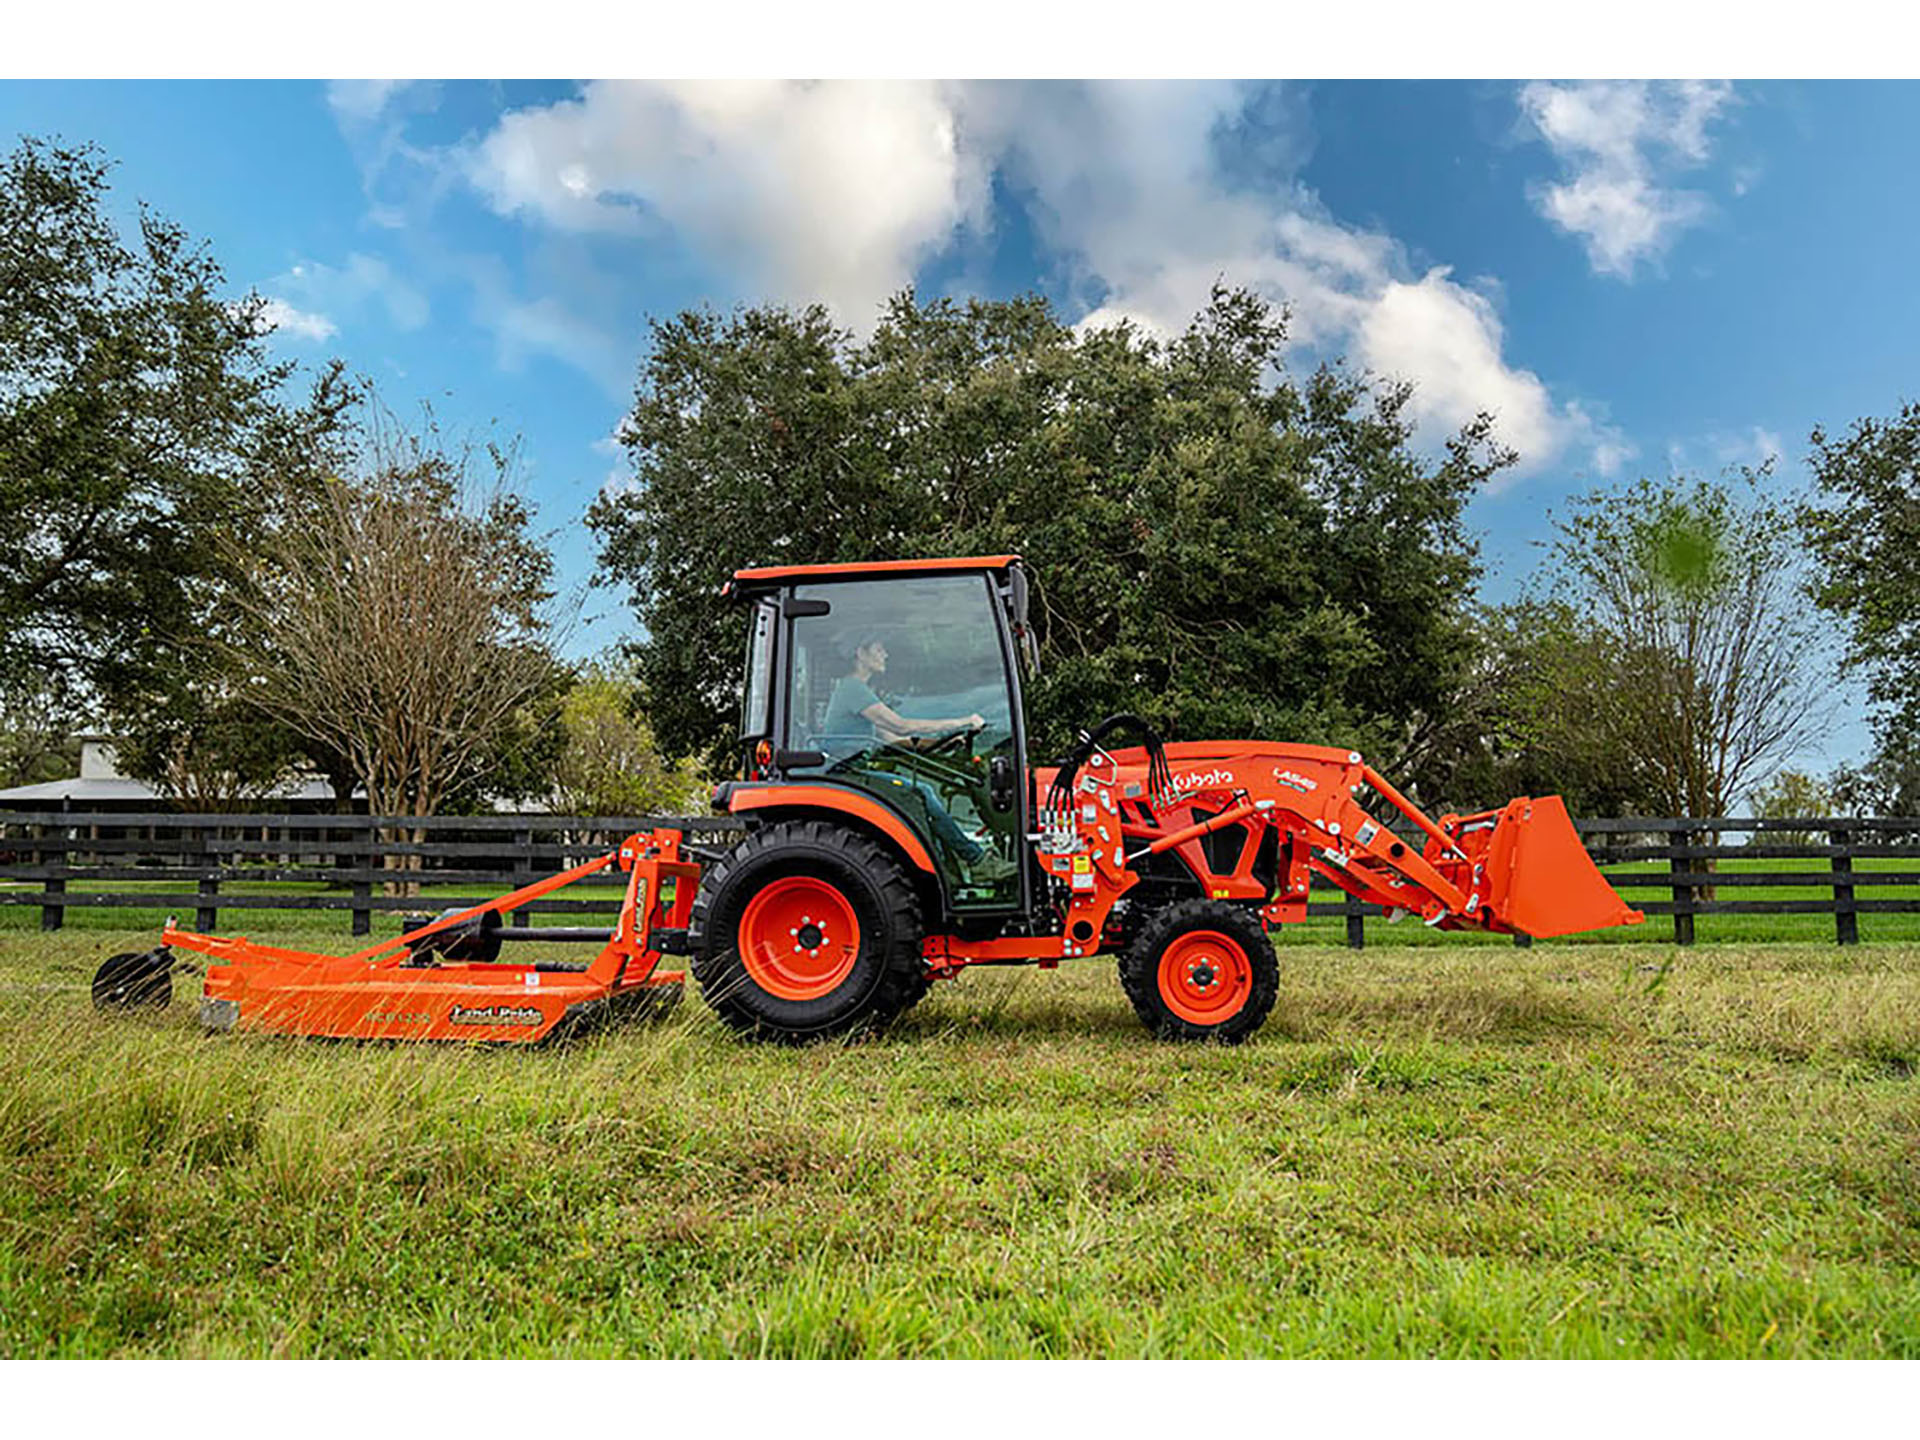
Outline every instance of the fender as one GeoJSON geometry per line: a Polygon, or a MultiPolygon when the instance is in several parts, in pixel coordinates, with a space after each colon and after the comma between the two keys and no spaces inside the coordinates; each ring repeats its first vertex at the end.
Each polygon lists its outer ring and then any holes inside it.
{"type": "Polygon", "coordinates": [[[894,841],[912,864],[930,876],[939,874],[924,842],[896,812],[863,791],[833,785],[776,783],[751,785],[734,784],[723,799],[730,814],[769,808],[810,808],[836,811],[867,823],[894,841]]]}

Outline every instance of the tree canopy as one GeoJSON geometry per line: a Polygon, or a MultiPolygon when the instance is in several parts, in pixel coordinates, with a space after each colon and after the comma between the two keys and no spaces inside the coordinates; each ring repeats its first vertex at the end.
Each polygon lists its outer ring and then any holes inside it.
{"type": "Polygon", "coordinates": [[[178,670],[178,648],[207,628],[207,607],[223,572],[220,537],[244,531],[260,472],[311,450],[349,398],[338,368],[323,372],[308,403],[290,406],[283,397],[294,368],[269,356],[264,302],[256,295],[229,295],[217,263],[182,228],[142,206],[133,240],[123,238],[110,211],[109,164],[97,150],[26,140],[0,162],[0,628],[10,639],[1,662],[32,675],[30,686],[113,707],[137,703],[178,670]]]}
{"type": "Polygon", "coordinates": [[[1538,594],[1479,612],[1469,674],[1441,710],[1427,747],[1436,797],[1447,806],[1464,809],[1487,807],[1519,795],[1559,794],[1577,816],[1610,816],[1661,813],[1666,798],[1650,756],[1623,740],[1615,692],[1622,686],[1641,683],[1615,642],[1581,608],[1567,599],[1538,594]]]}
{"type": "Polygon", "coordinates": [[[1818,490],[1817,502],[1802,509],[1801,522],[1815,565],[1809,589],[1817,605],[1840,620],[1845,636],[1844,666],[1866,677],[1879,753],[1866,766],[1842,775],[1842,797],[1881,813],[1912,814],[1920,803],[1920,772],[1913,736],[1920,731],[1920,403],[1907,403],[1891,418],[1864,417],[1842,436],[1814,429],[1810,462],[1818,490]]]}
{"type": "Polygon", "coordinates": [[[511,484],[513,450],[446,442],[430,419],[419,432],[376,426],[357,472],[318,484],[276,484],[266,526],[225,557],[246,579],[234,592],[235,626],[221,646],[225,671],[247,704],[317,747],[342,755],[376,815],[426,816],[461,807],[483,793],[544,793],[560,743],[552,715],[569,678],[549,644],[552,555],[511,484]]]}
{"type": "Polygon", "coordinates": [[[647,709],[663,749],[729,769],[745,623],[718,594],[738,566],[1017,551],[1029,562],[1043,665],[1027,692],[1037,754],[1063,746],[1077,729],[1121,709],[1146,716],[1175,738],[1257,737],[1358,746],[1386,765],[1419,764],[1424,737],[1470,662],[1468,605],[1479,567],[1461,516],[1475,489],[1510,460],[1482,415],[1431,461],[1414,445],[1408,390],[1332,364],[1298,379],[1284,367],[1285,316],[1246,291],[1219,289],[1183,333],[1165,341],[1126,325],[1075,331],[1038,298],[960,302],[897,296],[870,339],[858,342],[817,308],[687,312],[655,325],[623,439],[635,466],[630,487],[602,497],[588,517],[600,539],[602,578],[625,586],[647,637],[634,648],[647,709]]]}
{"type": "Polygon", "coordinates": [[[635,713],[632,681],[618,665],[592,664],[584,668],[559,705],[559,728],[565,740],[554,768],[554,804],[564,814],[586,816],[674,815],[704,809],[707,785],[697,766],[688,759],[669,766],[659,754],[646,720],[635,713]]]}
{"type": "Polygon", "coordinates": [[[1536,727],[1536,739],[1548,756],[1580,756],[1616,767],[1619,795],[1659,815],[1724,816],[1780,766],[1795,762],[1830,722],[1823,696],[1826,665],[1817,628],[1800,604],[1798,559],[1789,515],[1763,494],[1764,469],[1727,482],[1677,477],[1586,493],[1555,519],[1550,590],[1558,608],[1558,639],[1540,657],[1545,689],[1515,696],[1536,727]]]}

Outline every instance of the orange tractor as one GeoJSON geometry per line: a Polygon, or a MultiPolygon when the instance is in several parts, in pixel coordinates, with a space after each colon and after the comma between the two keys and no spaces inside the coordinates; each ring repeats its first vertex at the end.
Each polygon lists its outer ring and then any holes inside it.
{"type": "Polygon", "coordinates": [[[752,609],[741,735],[743,778],[715,787],[714,805],[741,821],[745,838],[703,868],[671,828],[631,837],[612,853],[344,958],[166,929],[159,950],[108,961],[94,987],[102,1005],[151,1002],[163,993],[174,946],[208,957],[201,1017],[212,1027],[348,1037],[537,1041],[676,996],[684,974],[665,968],[666,956],[686,956],[706,1001],[735,1029],[755,1037],[805,1041],[885,1025],[919,1001],[932,982],[976,965],[1040,965],[1117,951],[1123,988],[1146,1027],[1162,1039],[1241,1041],[1256,1031],[1274,1003],[1280,975],[1268,928],[1305,918],[1312,877],[1433,927],[1547,937],[1640,921],[1592,865],[1558,797],[1515,800],[1495,811],[1429,819],[1351,750],[1250,741],[1165,743],[1135,716],[1108,717],[1054,765],[1030,766],[1019,687],[1033,656],[1024,572],[1016,556],[739,570],[726,592],[752,609]],[[544,893],[618,867],[626,896],[613,930],[505,927],[501,917],[544,893]],[[584,941],[599,946],[593,960],[514,963],[499,957],[506,941],[584,941]]]}

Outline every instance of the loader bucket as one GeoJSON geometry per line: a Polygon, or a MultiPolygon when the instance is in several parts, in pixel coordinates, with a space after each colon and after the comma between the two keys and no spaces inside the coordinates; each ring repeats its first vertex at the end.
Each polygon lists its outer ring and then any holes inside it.
{"type": "Polygon", "coordinates": [[[1611,887],[1590,859],[1559,796],[1515,799],[1502,810],[1461,818],[1457,833],[1459,845],[1484,871],[1482,906],[1491,909],[1493,926],[1541,939],[1644,921],[1644,914],[1629,907],[1611,887]]]}

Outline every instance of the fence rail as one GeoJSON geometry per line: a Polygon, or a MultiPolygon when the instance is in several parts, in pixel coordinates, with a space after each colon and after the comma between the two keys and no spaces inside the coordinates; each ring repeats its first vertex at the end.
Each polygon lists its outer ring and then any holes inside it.
{"type": "MultiPolygon", "coordinates": [[[[369,934],[374,914],[469,904],[601,854],[627,835],[667,823],[686,831],[696,846],[738,833],[737,822],[722,818],[517,815],[406,819],[344,815],[228,815],[0,810],[0,905],[39,907],[42,929],[60,929],[68,911],[111,907],[192,911],[198,930],[215,931],[220,910],[349,911],[354,935],[369,934]],[[262,883],[319,886],[301,893],[265,893],[231,888],[262,883]],[[433,895],[390,893],[397,881],[432,886],[433,895]],[[448,887],[476,887],[472,894],[444,894],[448,887]]],[[[1674,943],[1694,943],[1696,916],[1831,914],[1837,944],[1858,943],[1860,915],[1920,914],[1920,865],[1913,870],[1855,869],[1855,860],[1920,859],[1920,818],[1633,818],[1575,822],[1589,853],[1629,905],[1670,922],[1674,943]],[[1722,868],[1733,862],[1806,862],[1793,868],[1759,871],[1722,868]],[[1770,898],[1767,892],[1784,888],[1825,890],[1820,897],[1770,898]],[[1867,886],[1913,891],[1911,898],[1857,896],[1867,886]],[[1753,836],[1748,844],[1723,844],[1728,835],[1753,836]]],[[[1318,882],[1308,916],[1344,918],[1347,943],[1364,946],[1367,920],[1381,912],[1318,882]]],[[[534,913],[613,915],[617,896],[541,899],[515,912],[514,924],[529,924],[534,913]]]]}
{"type": "MultiPolygon", "coordinates": [[[[193,912],[197,930],[215,932],[220,909],[349,911],[353,935],[368,935],[376,912],[412,912],[471,904],[601,855],[628,835],[668,823],[686,832],[694,843],[737,833],[738,823],[723,818],[508,816],[394,818],[357,815],[230,815],[0,810],[0,905],[39,906],[42,930],[61,929],[68,911],[103,907],[193,912]],[[230,887],[264,883],[324,886],[304,893],[238,893],[230,887]],[[432,895],[396,893],[408,886],[432,886],[432,895]],[[449,886],[475,886],[473,894],[446,893],[449,886]],[[158,888],[113,888],[135,883],[158,888]]],[[[512,923],[527,926],[535,913],[582,915],[618,912],[619,896],[586,899],[542,897],[515,911],[512,923]]]]}

